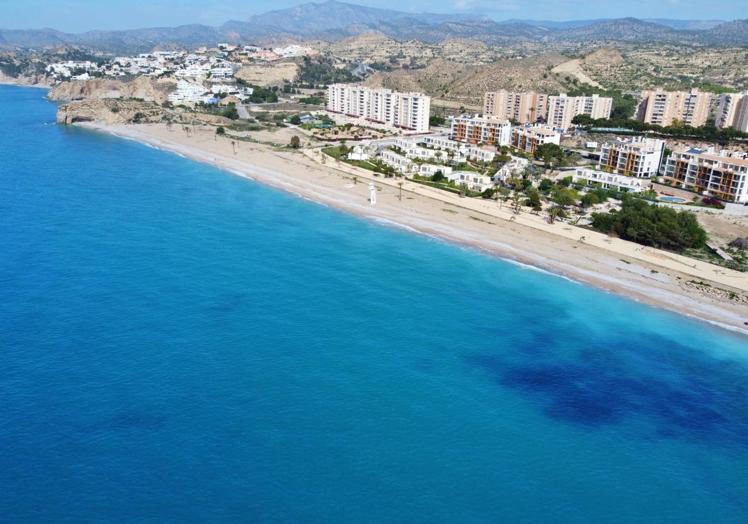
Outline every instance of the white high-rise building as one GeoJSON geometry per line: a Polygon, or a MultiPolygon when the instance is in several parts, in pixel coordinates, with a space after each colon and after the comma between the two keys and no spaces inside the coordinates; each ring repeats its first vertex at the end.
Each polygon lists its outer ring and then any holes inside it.
{"type": "Polygon", "coordinates": [[[333,84],[328,87],[327,105],[326,109],[331,112],[364,119],[387,126],[405,129],[421,133],[428,132],[429,128],[430,108],[430,97],[420,93],[402,93],[386,89],[374,89],[359,85],[339,84],[333,84]]]}
{"type": "Polygon", "coordinates": [[[548,111],[547,124],[558,129],[567,129],[571,127],[573,118],[578,115],[587,115],[594,119],[605,119],[610,117],[612,106],[612,98],[606,97],[600,97],[599,95],[570,97],[565,94],[560,94],[559,96],[548,96],[548,111]]]}

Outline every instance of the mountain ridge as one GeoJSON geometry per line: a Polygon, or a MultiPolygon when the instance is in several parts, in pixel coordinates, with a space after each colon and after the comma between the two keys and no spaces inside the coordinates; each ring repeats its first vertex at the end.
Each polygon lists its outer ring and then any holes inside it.
{"type": "Polygon", "coordinates": [[[217,27],[198,24],[113,31],[90,31],[74,34],[48,28],[23,30],[13,29],[0,29],[0,48],[41,48],[65,45],[82,46],[109,53],[150,51],[155,48],[212,46],[220,42],[247,43],[271,39],[305,40],[312,39],[336,41],[368,32],[378,32],[396,40],[417,40],[436,43],[453,38],[468,38],[493,45],[527,41],[554,42],[614,41],[629,42],[677,42],[716,45],[748,45],[748,20],[718,21],[678,20],[643,20],[631,17],[626,18],[567,21],[563,22],[520,20],[514,19],[500,21],[469,14],[416,13],[363,6],[332,0],[320,3],[308,3],[251,16],[244,21],[231,20],[217,27]]]}

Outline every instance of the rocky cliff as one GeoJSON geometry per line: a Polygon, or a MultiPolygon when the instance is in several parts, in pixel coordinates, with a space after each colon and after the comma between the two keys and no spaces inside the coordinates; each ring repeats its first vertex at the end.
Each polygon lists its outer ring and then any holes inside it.
{"type": "Polygon", "coordinates": [[[128,82],[112,79],[94,79],[82,81],[74,81],[64,82],[53,87],[47,96],[50,100],[66,102],[77,100],[133,99],[138,99],[150,102],[162,103],[167,100],[168,93],[174,89],[174,81],[169,79],[165,80],[156,80],[146,77],[138,77],[128,82]]]}
{"type": "Polygon", "coordinates": [[[181,109],[173,109],[165,108],[154,102],[130,99],[98,99],[92,98],[88,99],[69,102],[60,106],[57,113],[57,123],[65,125],[74,124],[80,122],[94,122],[108,125],[170,122],[174,123],[220,125],[230,125],[233,121],[217,115],[188,113],[181,109]]]}

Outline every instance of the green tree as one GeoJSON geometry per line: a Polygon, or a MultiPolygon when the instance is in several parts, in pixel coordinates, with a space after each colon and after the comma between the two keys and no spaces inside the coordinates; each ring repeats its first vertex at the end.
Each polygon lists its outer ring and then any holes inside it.
{"type": "Polygon", "coordinates": [[[547,178],[543,178],[540,182],[538,188],[540,192],[546,193],[550,191],[553,187],[554,186],[553,181],[547,178]]]}
{"type": "Polygon", "coordinates": [[[290,142],[290,147],[294,149],[299,149],[301,146],[301,142],[299,137],[295,135],[291,137],[290,142]]]}
{"type": "Polygon", "coordinates": [[[297,126],[301,124],[301,119],[299,115],[293,115],[289,120],[289,122],[293,125],[297,125],[297,126]]]}
{"type": "Polygon", "coordinates": [[[563,163],[565,157],[563,149],[559,145],[551,143],[546,143],[536,148],[535,154],[535,158],[542,159],[546,167],[550,166],[552,162],[558,165],[563,163]]]}
{"type": "Polygon", "coordinates": [[[677,251],[681,251],[687,248],[698,248],[704,245],[707,239],[706,233],[698,223],[695,215],[686,211],[677,211],[671,208],[658,206],[628,195],[624,195],[621,209],[607,213],[592,213],[592,227],[599,231],[616,235],[621,238],[642,244],[677,251]]]}

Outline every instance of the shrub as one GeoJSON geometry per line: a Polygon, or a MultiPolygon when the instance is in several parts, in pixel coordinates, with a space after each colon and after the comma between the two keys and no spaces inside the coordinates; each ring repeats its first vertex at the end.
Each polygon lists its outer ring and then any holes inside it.
{"type": "Polygon", "coordinates": [[[695,216],[687,211],[677,211],[671,208],[650,204],[643,200],[624,195],[621,210],[607,213],[593,213],[592,218],[592,227],[601,232],[615,234],[621,238],[646,245],[679,251],[689,248],[697,248],[703,246],[707,238],[706,232],[700,226],[695,216]]]}

